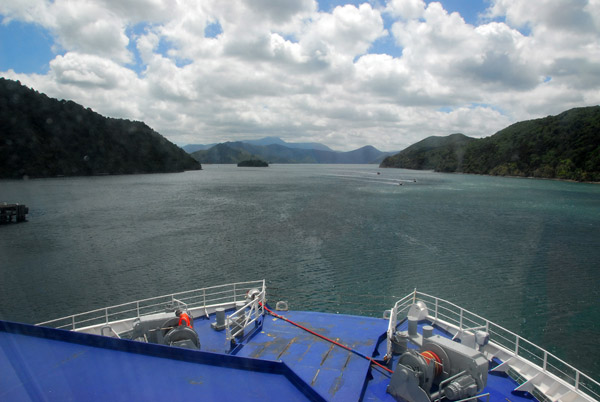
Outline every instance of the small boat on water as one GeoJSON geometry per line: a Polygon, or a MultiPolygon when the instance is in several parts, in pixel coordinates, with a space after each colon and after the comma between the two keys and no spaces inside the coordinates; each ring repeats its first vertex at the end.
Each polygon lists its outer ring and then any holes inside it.
{"type": "Polygon", "coordinates": [[[431,402],[444,401],[542,402],[555,401],[591,402],[600,399],[600,384],[550,353],[502,327],[447,301],[415,290],[399,300],[379,318],[305,311],[289,311],[287,302],[279,300],[273,308],[268,302],[265,280],[215,286],[116,305],[33,325],[0,320],[0,400],[159,400],[238,400],[387,401],[431,402]],[[188,326],[175,312],[189,315],[192,319],[188,326]]]}

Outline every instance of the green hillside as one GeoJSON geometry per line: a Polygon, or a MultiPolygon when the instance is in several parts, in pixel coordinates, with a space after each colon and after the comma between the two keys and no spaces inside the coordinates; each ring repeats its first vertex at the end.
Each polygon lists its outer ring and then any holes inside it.
{"type": "Polygon", "coordinates": [[[257,159],[261,159],[260,157],[250,153],[244,149],[240,149],[229,146],[230,143],[220,143],[206,150],[200,150],[192,153],[191,156],[196,160],[202,163],[215,164],[236,164],[244,160],[257,159]]]}
{"type": "Polygon", "coordinates": [[[553,178],[584,181],[600,181],[600,106],[572,109],[555,116],[516,123],[487,138],[466,140],[454,141],[456,134],[448,137],[430,137],[383,161],[380,167],[395,167],[415,169],[433,169],[439,171],[546,178],[553,178]]]}
{"type": "Polygon", "coordinates": [[[201,169],[201,165],[184,151],[141,122],[108,118],[71,101],[57,100],[21,85],[19,82],[0,78],[0,178],[73,176],[86,175],[170,172],[201,169]]]}
{"type": "Polygon", "coordinates": [[[418,170],[432,170],[446,172],[460,171],[466,146],[476,139],[460,134],[453,134],[446,137],[429,137],[407,148],[396,155],[385,158],[380,165],[380,167],[399,167],[418,170]]]}
{"type": "Polygon", "coordinates": [[[556,116],[516,123],[487,138],[481,139],[469,145],[466,150],[462,170],[467,173],[555,178],[585,181],[600,181],[600,106],[591,107],[571,109],[556,116]]]}

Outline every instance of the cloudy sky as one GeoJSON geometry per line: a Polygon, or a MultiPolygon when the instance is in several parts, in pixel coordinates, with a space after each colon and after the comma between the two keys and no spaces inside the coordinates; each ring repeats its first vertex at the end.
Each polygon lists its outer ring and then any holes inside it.
{"type": "Polygon", "coordinates": [[[573,107],[600,104],[600,0],[443,0],[439,3],[420,0],[375,0],[371,1],[305,0],[0,0],[0,76],[17,80],[55,98],[73,100],[104,115],[143,121],[178,145],[278,136],[289,142],[317,141],[339,150],[349,150],[370,144],[382,150],[399,150],[430,135],[447,135],[458,131],[473,137],[486,137],[514,122],[556,114],[573,107]]]}

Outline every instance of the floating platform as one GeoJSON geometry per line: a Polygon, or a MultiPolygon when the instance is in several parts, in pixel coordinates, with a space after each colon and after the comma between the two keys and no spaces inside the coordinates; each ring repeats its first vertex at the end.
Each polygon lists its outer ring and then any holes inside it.
{"type": "Polygon", "coordinates": [[[14,204],[0,203],[0,224],[9,223],[13,222],[13,217],[15,222],[26,222],[26,215],[28,214],[29,210],[27,206],[22,204],[14,204]]]}

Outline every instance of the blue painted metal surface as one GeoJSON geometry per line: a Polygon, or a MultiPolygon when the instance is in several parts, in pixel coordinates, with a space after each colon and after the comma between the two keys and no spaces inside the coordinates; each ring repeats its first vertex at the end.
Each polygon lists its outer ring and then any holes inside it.
{"type": "MultiPolygon", "coordinates": [[[[350,352],[317,337],[280,319],[266,316],[263,330],[253,338],[251,342],[242,348],[238,355],[257,358],[283,361],[304,380],[329,400],[340,401],[357,400],[369,371],[370,363],[350,352]]],[[[282,315],[316,332],[346,345],[368,356],[373,355],[378,337],[386,332],[388,324],[387,320],[365,317],[307,312],[287,312],[282,315]]]]}
{"type": "MultiPolygon", "coordinates": [[[[195,318],[194,327],[201,339],[202,351],[198,351],[0,321],[0,400],[14,401],[43,400],[59,401],[68,400],[183,400],[188,399],[237,401],[244,400],[317,400],[345,401],[352,400],[394,400],[386,391],[390,374],[352,353],[272,316],[265,316],[262,325],[239,345],[235,355],[226,354],[230,347],[223,332],[214,331],[209,325],[216,320],[214,315],[209,318],[195,318]]],[[[385,337],[388,321],[376,318],[309,312],[282,312],[287,318],[373,358],[380,359],[385,353],[385,337]]],[[[509,377],[489,374],[485,392],[490,392],[490,402],[531,402],[531,396],[511,393],[517,384],[509,377]]],[[[436,328],[434,333],[445,336],[449,335],[436,328]]],[[[406,330],[406,321],[398,329],[406,330]]]]}
{"type": "Polygon", "coordinates": [[[199,399],[210,400],[323,400],[313,389],[307,386],[283,363],[183,349],[116,339],[53,329],[0,321],[0,400],[14,401],[41,400],[63,401],[68,400],[115,400],[119,401],[168,399],[173,400],[199,399]]]}

